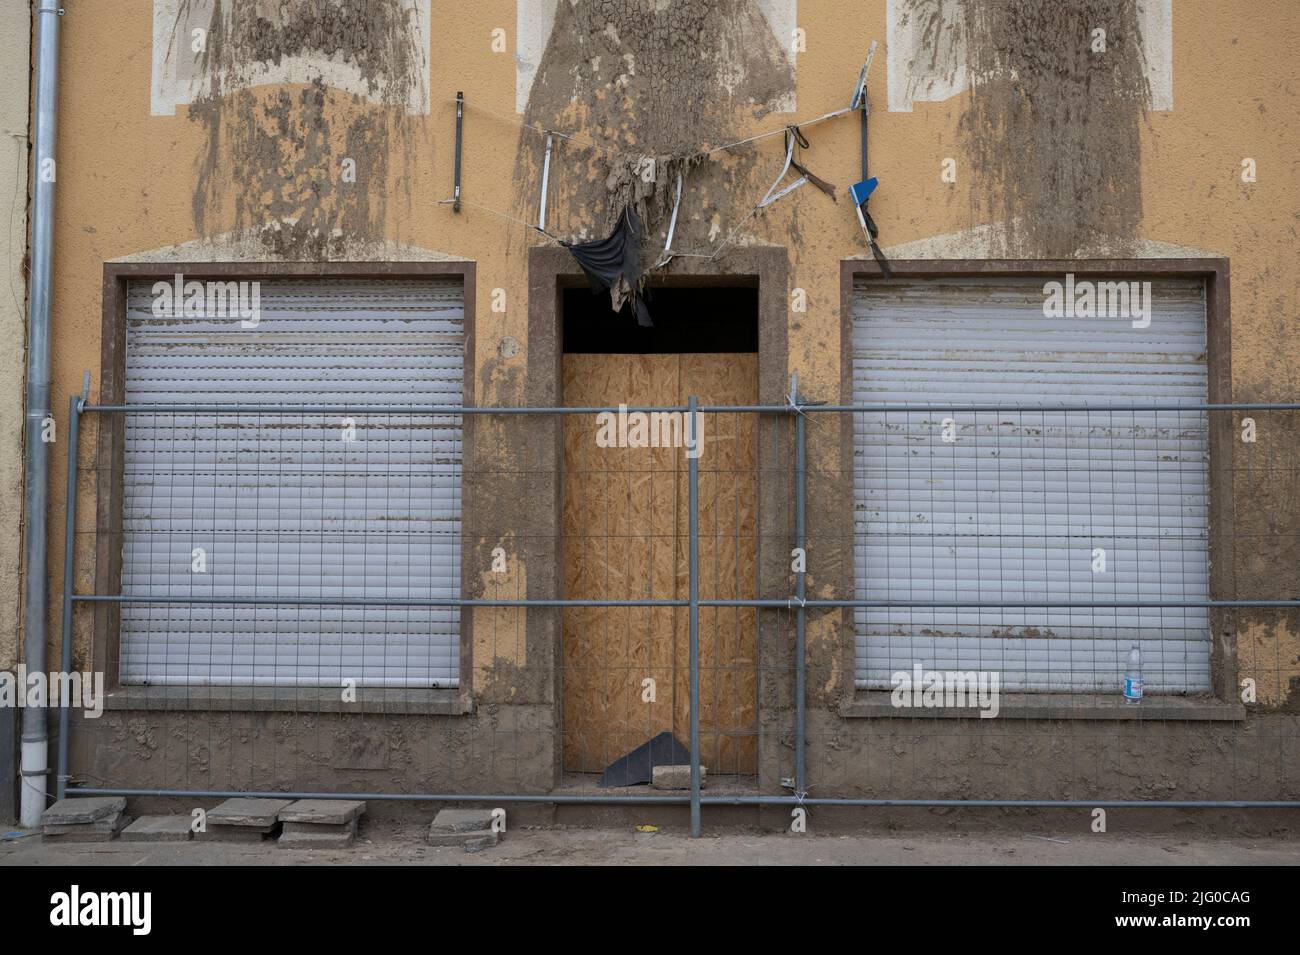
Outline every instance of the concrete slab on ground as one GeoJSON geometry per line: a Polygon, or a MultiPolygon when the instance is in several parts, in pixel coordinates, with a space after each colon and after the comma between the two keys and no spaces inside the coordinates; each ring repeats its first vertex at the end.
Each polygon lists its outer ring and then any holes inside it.
{"type": "Polygon", "coordinates": [[[213,826],[224,827],[233,826],[267,828],[275,825],[279,819],[279,814],[293,804],[292,800],[253,798],[231,798],[206,813],[206,820],[210,830],[213,826]]]}
{"type": "Polygon", "coordinates": [[[309,835],[315,834],[324,835],[344,835],[355,836],[358,832],[358,819],[354,818],[343,825],[286,822],[282,824],[284,835],[294,834],[309,835]]]}
{"type": "Polygon", "coordinates": [[[431,829],[426,836],[426,842],[431,846],[440,848],[447,847],[459,847],[471,852],[497,845],[499,833],[489,830],[461,831],[443,831],[431,829]]]}
{"type": "MultiPolygon", "coordinates": [[[[652,768],[652,785],[655,789],[666,790],[691,790],[691,766],[687,765],[660,765],[652,768]]],[[[700,784],[703,789],[707,778],[707,767],[700,765],[700,784]]]]}
{"type": "Polygon", "coordinates": [[[85,798],[66,798],[58,801],[44,811],[41,821],[43,825],[68,825],[87,824],[125,811],[127,801],[122,797],[87,797],[85,798]]]}
{"type": "Polygon", "coordinates": [[[107,832],[112,833],[119,831],[126,824],[130,822],[130,817],[120,812],[88,823],[65,825],[45,824],[42,831],[44,835],[60,835],[76,833],[107,832]]]}
{"type": "Polygon", "coordinates": [[[117,838],[121,830],[131,822],[131,818],[123,812],[107,820],[102,820],[96,823],[74,826],[51,827],[54,831],[46,830],[42,835],[42,841],[52,844],[76,844],[109,843],[117,838]],[[111,822],[104,826],[102,822],[111,822]]]}
{"type": "Polygon", "coordinates": [[[180,842],[189,841],[192,836],[192,818],[184,815],[166,815],[164,816],[143,816],[133,822],[122,831],[121,838],[124,842],[180,842]]]}
{"type": "Polygon", "coordinates": [[[430,827],[430,833],[437,832],[451,833],[490,830],[492,825],[492,809],[441,809],[436,815],[430,827]]]}
{"type": "Polygon", "coordinates": [[[285,823],[292,823],[342,826],[355,821],[366,811],[366,803],[362,801],[347,800],[305,799],[296,801],[279,813],[279,820],[285,823]]]}

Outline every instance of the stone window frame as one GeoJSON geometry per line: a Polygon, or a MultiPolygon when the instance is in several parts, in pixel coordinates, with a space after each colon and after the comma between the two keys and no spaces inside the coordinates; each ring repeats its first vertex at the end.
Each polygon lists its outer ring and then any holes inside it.
{"type": "MultiPolygon", "coordinates": [[[[891,271],[899,278],[914,279],[977,276],[1058,278],[1068,272],[1091,278],[1190,278],[1205,281],[1208,403],[1232,402],[1229,260],[1224,258],[1125,259],[905,259],[890,261],[891,271]]],[[[1231,608],[1211,608],[1211,696],[1152,697],[1140,708],[1126,706],[1112,695],[1004,693],[999,716],[1032,719],[1131,719],[1244,720],[1246,710],[1237,697],[1237,648],[1235,616],[1231,608]]],[[[1209,542],[1210,592],[1212,599],[1235,599],[1237,594],[1233,556],[1233,463],[1236,446],[1233,415],[1222,413],[1209,416],[1209,542]]],[[[855,632],[849,613],[841,619],[840,661],[839,712],[843,717],[935,717],[974,718],[979,712],[968,709],[895,709],[884,691],[858,690],[852,675],[856,667],[855,632]]],[[[854,280],[886,281],[875,262],[864,259],[841,260],[840,317],[841,403],[852,404],[852,319],[854,280]]],[[[841,475],[852,475],[853,421],[845,414],[840,439],[841,475]]],[[[854,592],[853,550],[850,546],[840,560],[839,590],[847,595],[854,592]]],[[[823,488],[822,493],[838,493],[844,509],[853,507],[852,480],[838,479],[838,490],[823,488]]],[[[815,539],[818,513],[809,511],[809,537],[815,539]]],[[[810,484],[818,479],[810,472],[810,484]]]]}
{"type": "MultiPolygon", "coordinates": [[[[87,632],[81,613],[89,613],[93,668],[105,674],[106,708],[131,710],[182,709],[201,711],[293,711],[308,707],[315,711],[406,713],[459,715],[473,712],[473,612],[460,613],[459,687],[455,688],[358,688],[356,703],[342,704],[339,691],[331,687],[210,687],[195,685],[150,688],[120,683],[120,604],[100,602],[89,609],[74,606],[74,634],[87,632]]],[[[103,274],[99,404],[125,404],[127,286],[132,282],[172,279],[178,272],[194,280],[247,281],[319,277],[368,280],[457,277],[462,281],[465,331],[463,405],[474,405],[476,262],[463,260],[441,262],[106,262],[103,274]]],[[[81,509],[94,508],[94,593],[120,594],[121,582],[125,416],[119,413],[89,415],[82,431],[94,433],[94,443],[83,437],[82,461],[92,465],[97,478],[93,494],[85,494],[78,503],[81,509]]],[[[468,468],[462,471],[462,541],[470,540],[472,485],[468,468]]],[[[470,460],[477,415],[466,415],[462,424],[463,460],[470,460]]],[[[466,565],[470,547],[462,547],[461,593],[467,595],[477,576],[466,565]]]]}

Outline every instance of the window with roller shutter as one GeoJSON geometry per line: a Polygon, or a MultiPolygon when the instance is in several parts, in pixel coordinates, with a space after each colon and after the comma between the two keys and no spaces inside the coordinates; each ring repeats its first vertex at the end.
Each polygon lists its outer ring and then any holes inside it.
{"type": "Polygon", "coordinates": [[[457,608],[295,604],[295,598],[366,599],[455,598],[460,596],[462,418],[418,409],[463,404],[465,332],[463,284],[460,279],[264,279],[260,285],[260,322],[244,328],[238,318],[156,316],[152,281],[130,282],[127,299],[126,398],[128,404],[257,405],[259,413],[131,413],[125,423],[122,588],[127,595],[273,597],[283,604],[130,603],[122,606],[120,677],[124,684],[339,686],[454,687],[458,684],[460,615],[457,608]],[[355,440],[345,441],[343,415],[294,412],[295,407],[344,407],[355,428],[355,440]],[[205,554],[205,573],[191,570],[196,548],[205,554]],[[370,414],[380,407],[412,410],[409,414],[370,414]]]}
{"type": "MultiPolygon", "coordinates": [[[[879,411],[854,414],[854,572],[857,599],[889,601],[1197,601],[1209,597],[1207,413],[1196,409],[1207,401],[1205,286],[1200,280],[1153,277],[1150,327],[1136,329],[1131,318],[1046,317],[1044,281],[1062,276],[931,278],[855,283],[851,335],[852,393],[855,404],[934,406],[935,411],[879,411]],[[1186,405],[1189,410],[1113,412],[966,412],[939,410],[944,405],[1186,405]],[[1106,572],[1094,572],[1093,553],[1106,550],[1106,572]],[[944,418],[951,418],[956,440],[941,440],[944,418]]],[[[1139,643],[1148,691],[1199,692],[1211,689],[1209,611],[1198,607],[990,609],[912,606],[855,609],[857,687],[887,689],[897,671],[997,670],[1004,689],[1049,692],[1116,691],[1133,641],[1139,643]]]]}

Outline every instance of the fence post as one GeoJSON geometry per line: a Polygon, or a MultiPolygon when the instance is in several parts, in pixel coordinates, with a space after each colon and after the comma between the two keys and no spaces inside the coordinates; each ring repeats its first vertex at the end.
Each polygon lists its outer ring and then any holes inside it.
{"type": "MultiPolygon", "coordinates": [[[[806,724],[806,664],[805,641],[806,636],[805,581],[805,569],[797,569],[795,575],[795,594],[798,605],[796,609],[795,674],[796,737],[795,796],[801,799],[806,791],[806,757],[805,746],[806,724]]],[[[796,458],[795,465],[795,546],[803,558],[797,567],[806,568],[807,559],[806,542],[806,417],[799,405],[797,390],[797,379],[792,379],[791,399],[795,409],[796,458]]]]}
{"type": "Polygon", "coordinates": [[[700,697],[698,510],[698,458],[702,449],[696,396],[691,395],[688,402],[691,442],[693,446],[688,449],[689,573],[689,640],[691,789],[690,804],[691,838],[699,838],[701,828],[701,780],[699,711],[700,697]]]}
{"type": "Polygon", "coordinates": [[[79,425],[83,396],[74,395],[69,398],[69,418],[65,531],[65,540],[60,671],[64,678],[60,682],[56,782],[56,799],[65,799],[68,778],[70,701],[64,698],[64,693],[70,684],[69,675],[72,649],[72,616],[75,564],[75,537],[77,514],[77,498],[79,443],[79,425]]]}

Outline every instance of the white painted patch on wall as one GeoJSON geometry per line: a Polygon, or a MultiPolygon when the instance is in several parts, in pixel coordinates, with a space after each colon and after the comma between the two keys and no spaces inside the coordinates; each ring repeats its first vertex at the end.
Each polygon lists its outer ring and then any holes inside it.
{"type": "MultiPolygon", "coordinates": [[[[521,114],[525,112],[537,71],[544,55],[554,22],[558,0],[517,0],[516,41],[516,111],[521,114]]],[[[797,25],[797,0],[754,0],[766,18],[780,46],[787,51],[792,68],[796,65],[797,56],[793,46],[794,31],[797,25]]],[[[790,96],[779,104],[782,111],[794,111],[796,100],[792,91],[790,96]]],[[[664,9],[673,0],[657,0],[657,9],[664,9]]],[[[563,0],[575,5],[578,0],[563,0]]]]}
{"type": "MultiPolygon", "coordinates": [[[[969,88],[968,41],[961,6],[965,0],[886,0],[887,37],[888,109],[895,112],[911,112],[915,102],[943,102],[969,88]]],[[[1173,109],[1173,47],[1172,0],[1136,0],[1142,38],[1141,54],[1150,90],[1152,109],[1159,112],[1173,109]]]]}
{"type": "Polygon", "coordinates": [[[921,18],[919,0],[887,0],[886,17],[886,44],[889,111],[911,112],[913,102],[943,102],[968,88],[967,37],[959,0],[930,0],[938,6],[935,15],[921,18]]]}
{"type": "MultiPolygon", "coordinates": [[[[203,52],[195,50],[195,30],[207,31],[212,21],[215,0],[153,0],[151,115],[174,115],[178,105],[190,105],[200,96],[211,92],[200,65],[203,52]]],[[[241,88],[255,86],[310,83],[319,78],[327,85],[378,103],[386,102],[384,86],[371,83],[356,65],[339,56],[294,55],[283,56],[279,63],[265,62],[244,65],[236,85],[227,76],[218,77],[217,93],[230,92],[233,84],[241,88]]],[[[420,51],[420,82],[412,86],[407,95],[407,113],[426,116],[429,112],[430,0],[399,0],[416,50],[420,51]]]]}
{"type": "Polygon", "coordinates": [[[516,35],[516,111],[521,114],[525,112],[535,76],[542,60],[555,18],[557,0],[517,0],[516,35]]]}
{"type": "MultiPolygon", "coordinates": [[[[927,237],[882,248],[888,258],[901,260],[918,259],[994,259],[1003,256],[1006,224],[998,222],[978,226],[970,229],[927,237]]],[[[1189,247],[1146,238],[1126,242],[1121,246],[1101,238],[1079,250],[1079,258],[1103,260],[1111,258],[1168,259],[1210,258],[1222,255],[1224,251],[1189,247]]],[[[868,262],[874,261],[868,252],[862,250],[851,257],[868,262]]]]}
{"type": "Polygon", "coordinates": [[[1143,40],[1141,51],[1151,97],[1152,109],[1158,111],[1171,111],[1173,107],[1173,47],[1172,0],[1137,0],[1137,13],[1140,21],[1143,40]]]}
{"type": "MultiPolygon", "coordinates": [[[[268,248],[265,239],[266,226],[257,226],[180,243],[145,250],[109,260],[120,263],[172,263],[263,262],[280,260],[274,251],[268,248]]],[[[347,236],[337,233],[331,238],[344,241],[326,243],[323,261],[358,262],[438,262],[471,261],[461,256],[438,250],[361,236],[347,236]]],[[[284,225],[292,227],[294,220],[284,220],[284,225]]]]}
{"type": "MultiPolygon", "coordinates": [[[[798,25],[797,8],[797,0],[756,0],[757,5],[766,17],[779,44],[786,50],[793,71],[797,64],[797,52],[794,42],[794,31],[798,25]]],[[[792,92],[787,111],[793,111],[795,107],[792,92]]]]}

